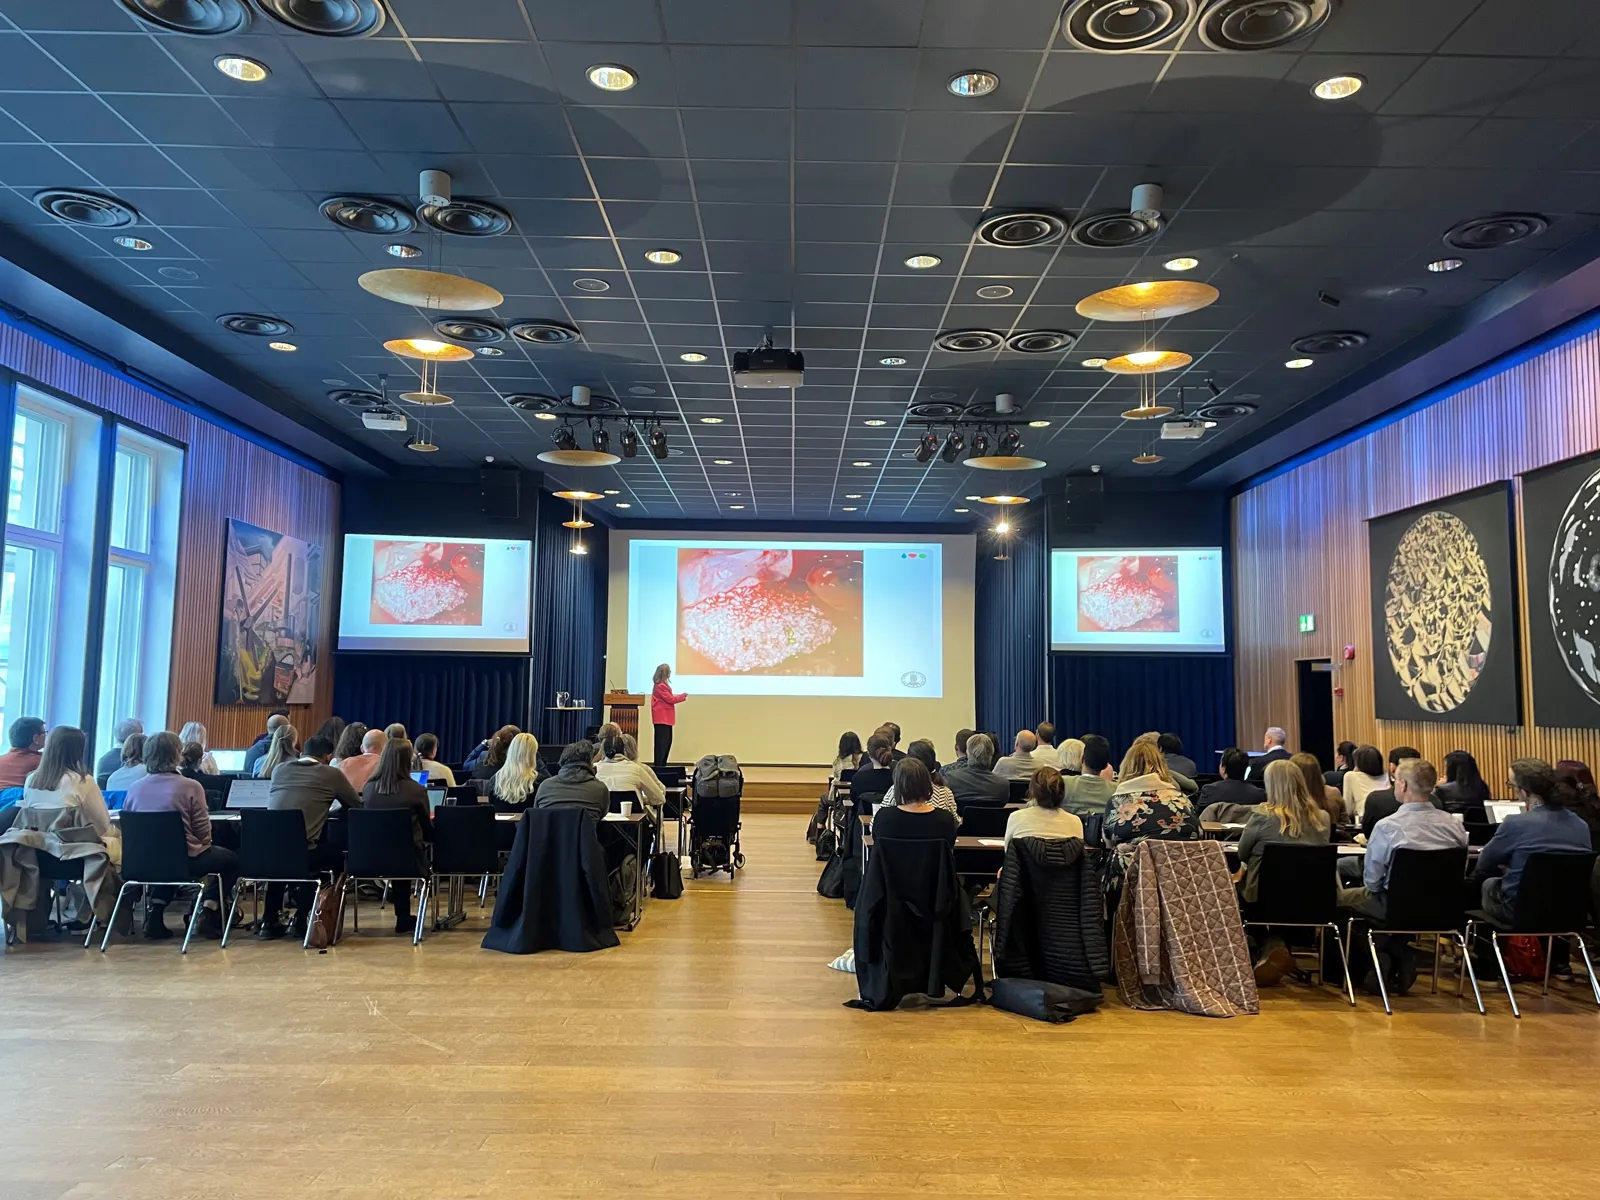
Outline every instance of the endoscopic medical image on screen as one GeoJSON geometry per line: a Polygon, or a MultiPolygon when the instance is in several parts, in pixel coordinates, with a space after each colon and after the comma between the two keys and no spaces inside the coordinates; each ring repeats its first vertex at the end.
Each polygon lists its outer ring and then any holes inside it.
{"type": "Polygon", "coordinates": [[[1178,556],[1101,556],[1083,555],[1078,558],[1077,628],[1081,632],[1177,632],[1180,628],[1178,556]]]}
{"type": "Polygon", "coordinates": [[[435,541],[378,541],[373,546],[370,621],[376,625],[415,624],[476,626],[482,622],[484,583],[484,544],[435,541]]]}
{"type": "Polygon", "coordinates": [[[863,554],[861,550],[745,549],[679,548],[678,553],[678,671],[687,675],[860,676],[863,670],[863,554]]]}

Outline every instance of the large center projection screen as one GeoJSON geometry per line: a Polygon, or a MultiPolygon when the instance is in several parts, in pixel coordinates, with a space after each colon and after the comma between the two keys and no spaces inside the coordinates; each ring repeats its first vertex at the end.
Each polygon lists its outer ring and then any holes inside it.
{"type": "MultiPolygon", "coordinates": [[[[677,709],[672,761],[692,761],[707,753],[731,753],[751,764],[814,764],[832,760],[840,732],[852,728],[864,738],[886,720],[901,724],[905,741],[929,736],[946,756],[955,731],[973,722],[973,537],[965,536],[823,538],[755,534],[719,535],[611,532],[607,678],[610,686],[648,695],[659,663],[673,667],[673,688],[691,698],[677,709]]],[[[648,708],[640,716],[642,754],[652,754],[648,708]]]]}

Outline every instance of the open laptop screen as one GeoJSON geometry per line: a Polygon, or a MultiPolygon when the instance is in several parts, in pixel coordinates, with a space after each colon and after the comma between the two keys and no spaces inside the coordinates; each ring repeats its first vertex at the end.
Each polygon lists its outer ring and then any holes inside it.
{"type": "Polygon", "coordinates": [[[210,752],[219,772],[223,773],[242,772],[244,768],[246,749],[215,749],[210,752]]]}
{"type": "Polygon", "coordinates": [[[1501,823],[1510,816],[1521,814],[1524,810],[1523,803],[1512,801],[1507,802],[1491,801],[1485,805],[1486,813],[1490,822],[1496,824],[1501,823]]]}

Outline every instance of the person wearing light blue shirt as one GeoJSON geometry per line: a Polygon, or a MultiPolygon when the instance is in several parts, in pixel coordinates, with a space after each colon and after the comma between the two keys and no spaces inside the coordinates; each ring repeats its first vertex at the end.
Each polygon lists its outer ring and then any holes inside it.
{"type": "Polygon", "coordinates": [[[1527,811],[1506,819],[1483,849],[1472,877],[1482,882],[1482,907],[1499,922],[1511,923],[1514,918],[1515,902],[1524,868],[1530,855],[1541,853],[1588,853],[1592,850],[1590,829],[1585,821],[1567,807],[1578,798],[1576,790],[1541,759],[1517,759],[1510,765],[1511,783],[1517,798],[1528,805],[1527,811]]]}
{"type": "Polygon", "coordinates": [[[1339,905],[1382,920],[1386,910],[1386,891],[1394,854],[1399,849],[1433,850],[1462,848],[1467,845],[1468,837],[1464,825],[1449,814],[1433,806],[1430,799],[1437,780],[1436,768],[1425,759],[1406,759],[1396,768],[1394,787],[1399,806],[1395,813],[1377,822],[1368,841],[1363,872],[1363,887],[1340,888],[1339,905]]]}

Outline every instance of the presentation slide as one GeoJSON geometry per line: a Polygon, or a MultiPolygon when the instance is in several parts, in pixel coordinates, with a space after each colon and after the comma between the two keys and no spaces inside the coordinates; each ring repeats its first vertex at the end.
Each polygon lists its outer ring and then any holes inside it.
{"type": "Polygon", "coordinates": [[[1123,652],[1224,652],[1226,648],[1222,550],[1218,548],[1184,549],[1138,549],[1052,550],[1051,555],[1051,644],[1053,650],[1123,652]]]}
{"type": "Polygon", "coordinates": [[[942,552],[938,542],[868,542],[800,540],[741,541],[688,539],[635,541],[630,545],[627,682],[635,692],[648,692],[658,664],[671,664],[676,688],[711,695],[942,697],[942,552]]]}
{"type": "Polygon", "coordinates": [[[399,650],[484,653],[530,651],[531,542],[522,540],[350,534],[345,536],[338,636],[339,650],[399,650]]]}

